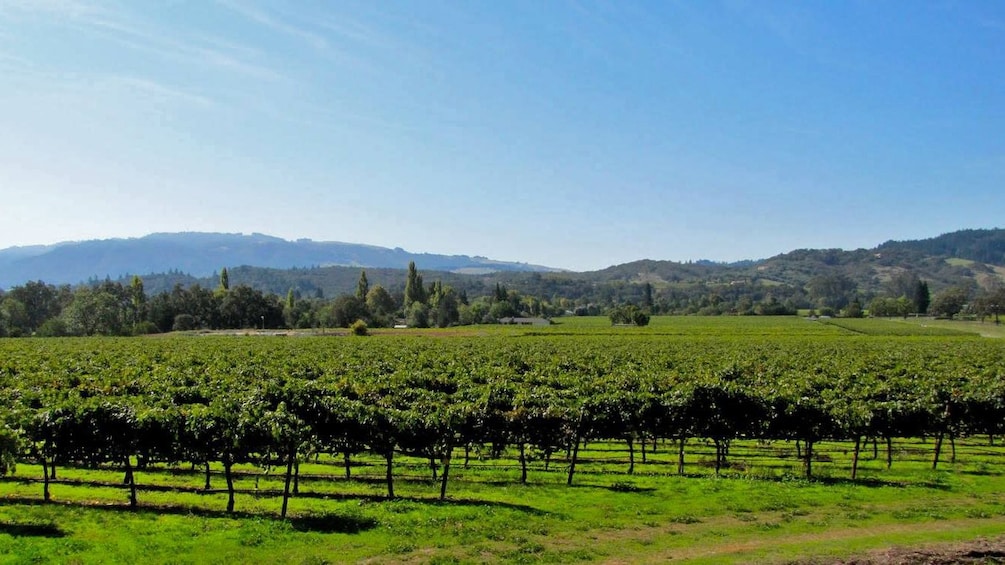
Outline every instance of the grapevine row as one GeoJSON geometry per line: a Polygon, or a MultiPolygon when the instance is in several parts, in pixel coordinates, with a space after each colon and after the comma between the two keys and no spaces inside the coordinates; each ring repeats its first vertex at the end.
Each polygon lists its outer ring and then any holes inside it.
{"type": "Polygon", "coordinates": [[[810,338],[775,336],[737,340],[722,337],[654,338],[642,336],[525,336],[516,338],[241,339],[237,338],[28,340],[0,342],[0,444],[5,470],[18,461],[34,461],[43,467],[43,498],[49,500],[49,483],[60,466],[117,465],[124,471],[132,505],[137,505],[134,469],[154,463],[222,466],[228,493],[227,511],[234,511],[233,467],[240,464],[281,465],[285,472],[283,516],[299,461],[320,453],[349,460],[366,451],[385,460],[387,496],[394,497],[393,462],[397,453],[420,456],[441,463],[440,496],[445,498],[454,451],[476,447],[496,456],[508,448],[518,453],[522,482],[527,480],[527,451],[568,454],[568,483],[573,482],[579,447],[588,441],[624,441],[628,447],[631,473],[636,445],[659,438],[676,442],[679,473],[684,473],[687,441],[702,437],[716,445],[716,473],[726,461],[731,440],[799,440],[807,478],[812,475],[813,447],[822,440],[852,441],[856,447],[851,477],[856,473],[859,447],[865,439],[936,437],[935,466],[943,439],[977,434],[1000,435],[1005,424],[1005,353],[995,342],[963,338],[810,338]]]}

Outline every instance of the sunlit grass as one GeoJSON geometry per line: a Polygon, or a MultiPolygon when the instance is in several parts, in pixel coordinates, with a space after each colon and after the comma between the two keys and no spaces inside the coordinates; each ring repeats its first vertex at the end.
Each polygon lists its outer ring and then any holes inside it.
{"type": "Polygon", "coordinates": [[[901,319],[895,322],[906,325],[933,328],[940,328],[978,334],[985,337],[998,338],[1005,338],[1005,324],[995,324],[992,317],[985,321],[942,320],[929,318],[908,318],[907,320],[901,319]]]}
{"type": "MultiPolygon", "coordinates": [[[[782,561],[800,556],[843,555],[875,547],[934,539],[956,540],[1005,531],[1005,450],[974,438],[958,442],[956,463],[950,463],[948,446],[938,469],[931,470],[932,442],[895,441],[893,467],[886,469],[884,445],[864,449],[857,481],[850,481],[851,445],[840,442],[818,445],[815,480],[804,480],[793,442],[735,442],[721,478],[713,474],[711,446],[695,440],[687,444],[685,476],[676,476],[676,446],[670,442],[647,448],[645,464],[637,450],[635,473],[628,475],[628,452],[625,443],[593,443],[584,448],[573,486],[568,488],[564,454],[556,455],[546,471],[543,460],[532,461],[527,485],[519,483],[519,464],[508,451],[501,459],[472,459],[466,469],[458,450],[445,502],[438,501],[438,488],[426,461],[400,456],[396,468],[396,500],[385,500],[381,460],[366,456],[354,458],[353,480],[345,480],[341,461],[303,462],[300,494],[291,500],[289,521],[279,520],[281,477],[250,466],[239,468],[237,514],[227,515],[225,492],[204,493],[201,469],[160,467],[138,472],[140,510],[130,512],[120,470],[59,468],[53,504],[41,504],[40,468],[20,465],[17,476],[0,481],[0,555],[13,562],[257,562],[310,563],[355,561],[396,562],[562,562],[619,560],[634,561],[782,561]]],[[[224,487],[220,469],[213,467],[213,489],[224,487]]]]}

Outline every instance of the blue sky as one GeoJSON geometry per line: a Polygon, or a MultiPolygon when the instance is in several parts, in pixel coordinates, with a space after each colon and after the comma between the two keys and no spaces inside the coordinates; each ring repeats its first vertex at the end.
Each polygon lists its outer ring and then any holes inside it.
{"type": "Polygon", "coordinates": [[[583,270],[644,258],[733,260],[762,258],[800,248],[871,247],[889,239],[922,239],[957,229],[1005,226],[1005,3],[888,1],[473,1],[349,2],[0,0],[0,247],[83,239],[138,236],[157,231],[222,231],[365,243],[424,252],[470,254],[583,270]]]}

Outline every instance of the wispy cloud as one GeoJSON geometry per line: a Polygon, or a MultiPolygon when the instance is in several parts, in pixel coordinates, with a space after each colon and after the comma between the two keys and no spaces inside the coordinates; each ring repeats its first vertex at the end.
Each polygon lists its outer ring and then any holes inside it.
{"type": "Polygon", "coordinates": [[[256,59],[254,49],[241,49],[234,43],[225,48],[226,42],[211,42],[191,34],[180,34],[175,30],[168,32],[153,25],[122,8],[79,0],[0,0],[0,28],[4,19],[13,20],[35,17],[49,25],[58,25],[108,40],[130,49],[143,52],[161,59],[194,66],[207,66],[261,80],[276,81],[286,79],[280,72],[256,59]]]}
{"type": "Polygon", "coordinates": [[[214,101],[207,97],[156,81],[150,79],[123,75],[113,75],[105,78],[109,85],[141,93],[147,95],[164,102],[176,102],[205,107],[214,106],[214,101]]]}
{"type": "Polygon", "coordinates": [[[337,21],[330,19],[324,19],[319,22],[320,27],[351,41],[382,49],[386,49],[395,47],[395,41],[390,37],[361,22],[345,17],[339,17],[337,21]]]}
{"type": "MultiPolygon", "coordinates": [[[[359,55],[358,49],[340,47],[328,37],[328,32],[334,32],[337,26],[330,26],[322,12],[310,12],[308,16],[301,13],[296,14],[277,8],[271,8],[269,12],[239,0],[217,0],[217,4],[234,12],[244,18],[278,34],[288,36],[305,43],[313,49],[316,56],[329,60],[342,67],[361,72],[373,73],[378,69],[371,61],[359,55]],[[310,25],[306,25],[304,21],[310,21],[310,25]]],[[[357,39],[363,39],[366,32],[357,27],[355,32],[357,39]]],[[[375,41],[378,35],[371,33],[368,37],[368,41],[375,41]]]]}
{"type": "Polygon", "coordinates": [[[3,0],[0,4],[0,14],[12,15],[17,14],[25,15],[34,14],[45,14],[52,16],[72,18],[83,17],[101,11],[101,7],[95,4],[78,0],[3,0]]]}
{"type": "Polygon", "coordinates": [[[133,99],[141,99],[161,105],[175,105],[180,104],[204,108],[217,106],[216,100],[205,94],[193,91],[185,87],[171,84],[159,79],[123,73],[68,72],[47,69],[20,59],[6,57],[0,54],[0,70],[5,76],[30,89],[56,96],[69,96],[75,99],[85,99],[90,96],[103,100],[124,98],[133,99]]]}
{"type": "Polygon", "coordinates": [[[318,50],[327,49],[328,43],[324,37],[305,28],[292,24],[253,6],[234,0],[218,0],[218,4],[236,12],[246,18],[271,29],[300,39],[305,41],[318,50]]]}
{"type": "Polygon", "coordinates": [[[283,75],[270,67],[241,58],[231,53],[194,41],[185,42],[176,39],[174,35],[158,32],[137,22],[120,19],[98,18],[90,18],[87,23],[96,31],[104,31],[106,36],[110,39],[131,48],[148,52],[162,58],[201,66],[210,65],[254,78],[273,81],[284,79],[283,75]]]}
{"type": "MultiPolygon", "coordinates": [[[[344,15],[346,14],[318,14],[317,21],[318,27],[326,32],[331,47],[326,54],[348,68],[374,75],[379,74],[390,66],[402,65],[412,69],[426,68],[432,58],[427,45],[405,39],[405,34],[393,34],[369,23],[344,15]]],[[[418,25],[416,21],[408,23],[418,25]]]]}

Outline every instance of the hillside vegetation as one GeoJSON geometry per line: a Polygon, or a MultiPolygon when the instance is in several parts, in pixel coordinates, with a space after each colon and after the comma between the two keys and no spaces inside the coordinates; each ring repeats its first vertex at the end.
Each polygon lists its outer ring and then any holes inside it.
{"type": "Polygon", "coordinates": [[[78,287],[31,281],[0,294],[0,336],[55,335],[120,335],[195,329],[287,328],[292,329],[347,327],[359,320],[373,328],[405,323],[417,327],[463,325],[571,315],[610,315],[612,323],[627,320],[643,325],[651,314],[791,316],[799,312],[853,318],[864,316],[903,317],[913,314],[976,320],[997,319],[1005,308],[1005,265],[981,262],[981,258],[1001,261],[1005,248],[1005,230],[968,230],[917,242],[887,242],[872,250],[799,250],[763,260],[726,264],[643,260],[588,273],[511,271],[477,275],[433,270],[409,262],[409,269],[341,267],[319,267],[284,269],[247,266],[224,268],[209,277],[196,277],[177,271],[118,280],[96,280],[78,287]]]}

